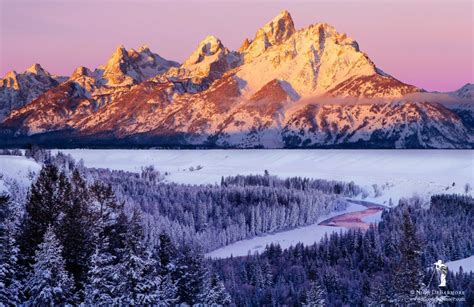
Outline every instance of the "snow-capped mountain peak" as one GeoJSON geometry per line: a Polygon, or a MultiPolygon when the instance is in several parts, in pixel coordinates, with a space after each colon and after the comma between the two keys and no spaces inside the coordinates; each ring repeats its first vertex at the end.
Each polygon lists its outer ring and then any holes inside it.
{"type": "Polygon", "coordinates": [[[26,72],[37,75],[41,75],[50,76],[50,74],[44,70],[42,66],[40,64],[36,63],[35,63],[26,70],[26,72]]]}
{"type": "Polygon", "coordinates": [[[289,12],[285,10],[280,12],[276,17],[259,29],[254,40],[262,39],[266,38],[267,42],[273,45],[280,43],[284,41],[290,37],[295,33],[295,28],[293,20],[289,12]]]}
{"type": "MultiPolygon", "coordinates": [[[[357,43],[342,33],[337,32],[333,27],[322,23],[318,23],[293,33],[290,26],[285,33],[293,35],[280,39],[276,45],[265,45],[257,42],[257,37],[244,52],[245,61],[244,65],[240,67],[237,76],[246,82],[245,90],[251,94],[258,90],[273,79],[283,80],[302,97],[313,97],[325,93],[332,87],[354,76],[364,76],[376,74],[375,66],[365,54],[359,51],[357,43]]],[[[278,16],[286,16],[284,13],[278,16]]]]}
{"type": "Polygon", "coordinates": [[[292,36],[296,32],[293,20],[289,12],[284,10],[274,18],[257,31],[254,39],[245,50],[245,61],[247,62],[263,53],[266,49],[274,45],[280,44],[292,36]]]}
{"type": "MultiPolygon", "coordinates": [[[[41,96],[27,106],[11,112],[12,108],[7,106],[9,116],[1,126],[14,137],[56,131],[67,134],[72,130],[78,137],[92,140],[99,135],[107,140],[120,140],[148,144],[181,144],[240,147],[284,147],[353,146],[462,148],[474,145],[472,112],[467,112],[463,104],[444,104],[426,99],[414,99],[422,90],[398,80],[379,69],[361,49],[355,40],[326,23],[317,23],[296,31],[290,13],[283,11],[257,31],[253,40],[245,39],[237,52],[231,51],[215,36],[206,36],[181,66],[154,53],[147,46],[127,50],[123,45],[117,48],[105,65],[92,72],[84,67],[77,68],[69,80],[58,86],[43,87],[34,94],[41,96]]],[[[0,81],[4,95],[23,99],[15,88],[23,89],[24,80],[40,80],[43,85],[48,74],[39,67],[32,67],[35,74],[27,72],[27,78],[13,72],[0,81]]],[[[456,92],[442,94],[450,99],[472,97],[473,85],[468,84],[456,92]]],[[[35,84],[28,84],[28,89],[40,89],[35,84]]]]}
{"type": "Polygon", "coordinates": [[[122,86],[131,85],[136,81],[132,77],[127,74],[132,65],[129,60],[128,52],[123,45],[119,45],[116,49],[111,56],[104,67],[103,77],[106,81],[106,84],[110,86],[122,86]]]}
{"type": "Polygon", "coordinates": [[[106,85],[115,87],[120,86],[129,86],[144,81],[167,71],[171,67],[175,67],[179,64],[175,62],[166,60],[157,54],[153,53],[147,46],[142,46],[138,52],[133,49],[128,50],[121,44],[114,52],[103,68],[103,77],[106,85]]]}
{"type": "Polygon", "coordinates": [[[468,99],[473,100],[474,98],[474,84],[470,83],[467,83],[459,89],[455,91],[450,93],[453,96],[464,99],[468,99]]]}
{"type": "Polygon", "coordinates": [[[184,67],[196,64],[204,60],[205,57],[213,55],[217,53],[224,53],[229,52],[223,45],[220,39],[211,35],[206,37],[200,42],[198,46],[195,50],[188,58],[183,64],[183,68],[184,67]]]}
{"type": "Polygon", "coordinates": [[[56,86],[65,79],[64,78],[53,76],[48,72],[42,68],[40,64],[34,64],[22,73],[18,73],[15,71],[11,71],[6,74],[5,77],[0,79],[0,121],[2,121],[11,111],[24,106],[42,94],[49,89],[56,86]]]}
{"type": "Polygon", "coordinates": [[[184,62],[181,66],[180,74],[184,77],[189,78],[195,78],[208,79],[212,81],[220,77],[228,70],[235,66],[239,60],[237,54],[228,50],[217,37],[211,35],[206,37],[200,42],[195,50],[184,62]]]}
{"type": "Polygon", "coordinates": [[[151,53],[151,51],[148,45],[143,45],[139,48],[138,52],[141,53],[151,53]]]}
{"type": "Polygon", "coordinates": [[[3,86],[11,88],[15,90],[19,90],[20,88],[20,87],[17,76],[17,72],[15,71],[9,71],[4,78],[0,82],[3,82],[3,86]]]}
{"type": "Polygon", "coordinates": [[[79,66],[79,67],[75,69],[70,78],[71,79],[76,79],[83,76],[91,76],[92,74],[92,73],[88,68],[83,66],[79,66]]]}

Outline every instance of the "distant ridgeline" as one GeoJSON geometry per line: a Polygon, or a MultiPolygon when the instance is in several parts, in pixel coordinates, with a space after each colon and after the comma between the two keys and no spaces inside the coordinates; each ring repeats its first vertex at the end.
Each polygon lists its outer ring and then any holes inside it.
{"type": "Polygon", "coordinates": [[[257,30],[253,39],[246,39],[237,51],[228,50],[216,36],[206,36],[182,64],[166,60],[145,46],[137,50],[119,46],[103,66],[92,69],[80,66],[68,77],[53,76],[37,64],[21,74],[12,70],[0,79],[0,147],[22,147],[33,144],[58,148],[98,147],[103,148],[171,147],[240,148],[474,148],[474,85],[469,83],[455,91],[445,93],[431,92],[403,82],[385,72],[372,61],[355,40],[326,23],[319,22],[297,30],[289,12],[283,11],[257,30]]]}

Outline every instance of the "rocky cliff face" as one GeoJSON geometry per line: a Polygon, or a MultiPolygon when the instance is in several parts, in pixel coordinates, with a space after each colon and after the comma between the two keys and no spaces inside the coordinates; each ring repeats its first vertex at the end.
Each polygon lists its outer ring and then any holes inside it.
{"type": "Polygon", "coordinates": [[[472,97],[469,84],[458,91],[449,94],[429,93],[400,81],[379,69],[359,47],[357,42],[323,22],[296,31],[290,14],[284,11],[257,31],[253,40],[246,39],[238,51],[229,51],[217,37],[207,36],[182,65],[162,58],[145,47],[137,51],[119,46],[105,65],[94,70],[80,67],[63,83],[51,87],[27,105],[11,112],[0,127],[7,144],[33,139],[48,143],[51,132],[69,140],[97,145],[118,143],[131,146],[180,145],[234,147],[268,147],[272,148],[293,147],[422,148],[473,148],[472,97]]]}

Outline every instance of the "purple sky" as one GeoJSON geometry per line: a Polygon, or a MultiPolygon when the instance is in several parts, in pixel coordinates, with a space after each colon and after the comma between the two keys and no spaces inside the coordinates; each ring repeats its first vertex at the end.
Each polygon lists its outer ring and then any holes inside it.
{"type": "Polygon", "coordinates": [[[241,0],[237,1],[132,1],[90,0],[48,1],[0,0],[0,76],[13,69],[21,72],[35,62],[41,63],[44,68],[54,74],[70,75],[75,68],[80,65],[92,68],[104,63],[118,45],[124,44],[126,48],[137,48],[145,43],[155,52],[168,59],[183,61],[193,50],[201,39],[210,34],[217,35],[229,49],[237,49],[245,37],[252,38],[259,28],[285,8],[292,14],[297,29],[319,22],[326,22],[358,41],[361,48],[380,68],[405,82],[431,90],[454,90],[469,82],[473,83],[473,1],[433,1],[429,0],[375,1],[290,1],[286,2],[241,0]]]}

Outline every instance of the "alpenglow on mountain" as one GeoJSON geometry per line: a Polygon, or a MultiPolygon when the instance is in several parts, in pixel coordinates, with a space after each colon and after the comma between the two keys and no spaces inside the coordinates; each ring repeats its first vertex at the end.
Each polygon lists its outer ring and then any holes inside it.
{"type": "Polygon", "coordinates": [[[145,46],[137,50],[118,47],[106,64],[93,70],[79,66],[70,77],[54,77],[37,64],[24,73],[9,72],[0,82],[0,146],[21,146],[34,143],[46,146],[76,147],[81,146],[114,147],[134,147],[139,146],[249,148],[474,148],[473,84],[467,84],[457,91],[448,93],[428,92],[398,80],[382,70],[362,51],[357,42],[328,24],[319,23],[297,30],[289,13],[284,11],[257,31],[253,39],[246,38],[237,52],[230,50],[215,36],[207,36],[182,64],[162,58],[145,46]]]}

